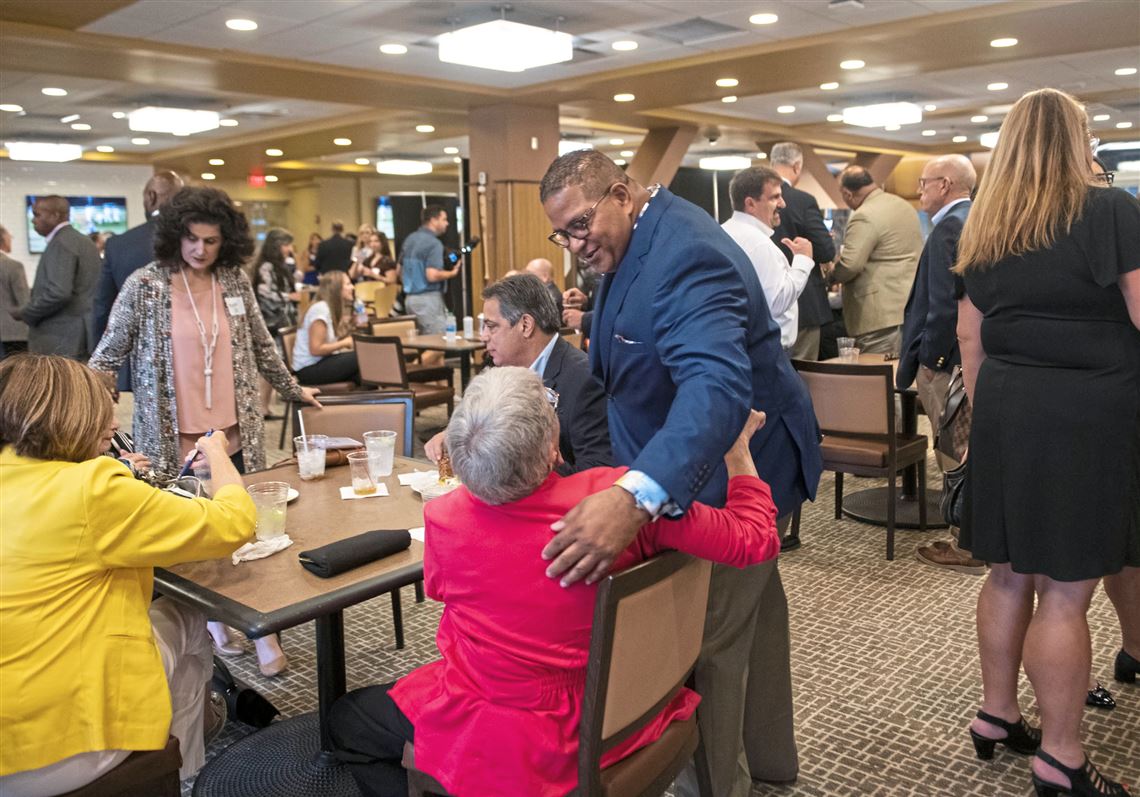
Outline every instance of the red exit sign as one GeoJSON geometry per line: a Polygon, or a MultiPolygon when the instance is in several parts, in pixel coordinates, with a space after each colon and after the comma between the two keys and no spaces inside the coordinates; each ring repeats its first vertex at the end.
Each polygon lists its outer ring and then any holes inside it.
{"type": "Polygon", "coordinates": [[[264,174],[250,174],[247,179],[248,185],[254,188],[262,188],[266,186],[266,180],[264,174]]]}

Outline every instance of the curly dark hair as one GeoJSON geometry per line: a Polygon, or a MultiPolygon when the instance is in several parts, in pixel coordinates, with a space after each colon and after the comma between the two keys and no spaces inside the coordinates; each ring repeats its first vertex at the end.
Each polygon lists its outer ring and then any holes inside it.
{"type": "Polygon", "coordinates": [[[215,267],[240,267],[253,255],[255,247],[245,215],[237,210],[226,193],[218,189],[203,187],[189,187],[181,189],[160,211],[155,228],[154,249],[156,259],[161,265],[176,266],[181,264],[181,239],[188,234],[189,225],[195,223],[213,224],[219,226],[222,241],[215,267]]]}

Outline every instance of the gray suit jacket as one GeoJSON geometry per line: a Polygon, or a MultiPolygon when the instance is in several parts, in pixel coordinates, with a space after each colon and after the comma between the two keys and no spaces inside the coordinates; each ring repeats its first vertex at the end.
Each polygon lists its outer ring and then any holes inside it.
{"type": "Polygon", "coordinates": [[[28,337],[28,329],[27,325],[13,318],[9,313],[19,308],[28,302],[29,294],[25,271],[22,263],[12,258],[4,252],[0,252],[0,341],[26,341],[28,337]]]}
{"type": "Polygon", "coordinates": [[[94,346],[93,335],[90,325],[92,320],[92,302],[101,267],[101,261],[94,243],[86,236],[68,225],[59,229],[40,258],[29,302],[23,309],[24,320],[29,325],[28,342],[29,350],[36,353],[57,354],[84,359],[94,346]]]}

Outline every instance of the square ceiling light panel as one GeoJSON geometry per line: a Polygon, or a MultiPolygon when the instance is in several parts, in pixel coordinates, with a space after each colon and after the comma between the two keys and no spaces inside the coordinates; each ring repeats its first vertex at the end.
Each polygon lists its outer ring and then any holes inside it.
{"type": "Polygon", "coordinates": [[[439,36],[439,59],[443,62],[508,72],[520,72],[536,67],[569,61],[573,58],[572,35],[501,19],[472,26],[439,36]]]}
{"type": "Polygon", "coordinates": [[[167,133],[177,135],[188,135],[217,129],[220,121],[220,114],[216,112],[190,109],[148,106],[132,111],[128,114],[129,128],[133,131],[167,133]]]}

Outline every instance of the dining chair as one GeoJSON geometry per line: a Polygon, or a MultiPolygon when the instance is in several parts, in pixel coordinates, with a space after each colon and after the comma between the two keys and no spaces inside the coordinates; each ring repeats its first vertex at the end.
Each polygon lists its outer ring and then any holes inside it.
{"type": "Polygon", "coordinates": [[[374,302],[376,294],[386,284],[378,281],[368,280],[354,284],[354,293],[355,299],[368,303],[374,302]]]}
{"type": "MultiPolygon", "coordinates": [[[[348,437],[363,441],[363,432],[388,430],[397,432],[396,452],[403,457],[411,457],[414,449],[413,424],[414,414],[412,393],[405,391],[381,391],[372,390],[322,397],[322,409],[299,404],[295,408],[294,429],[304,428],[306,434],[321,434],[333,437],[348,437]]],[[[400,593],[398,589],[390,592],[396,648],[403,649],[405,644],[400,593]]],[[[414,583],[416,602],[424,602],[423,580],[414,583]]]]}
{"type": "MultiPolygon", "coordinates": [[[[700,739],[695,716],[671,723],[657,740],[603,770],[599,764],[604,754],[654,719],[685,685],[700,653],[712,563],[672,550],[622,572],[611,574],[598,584],[579,732],[578,770],[580,783],[574,794],[583,797],[639,797],[663,794],[695,752],[700,739]]],[[[414,768],[414,745],[405,744],[403,762],[409,774],[409,797],[448,794],[436,780],[414,768]]]]}
{"type": "Polygon", "coordinates": [[[95,780],[80,788],[64,793],[60,797],[133,797],[137,795],[149,795],[153,797],[180,797],[179,769],[182,763],[178,739],[171,735],[163,749],[159,750],[133,752],[122,762],[95,780]]]}
{"type": "MultiPolygon", "coordinates": [[[[845,473],[860,476],[888,478],[886,559],[894,560],[895,517],[898,492],[897,478],[900,471],[918,465],[918,501],[920,530],[926,531],[926,436],[896,432],[893,367],[889,365],[823,362],[792,360],[793,365],[807,386],[823,437],[821,448],[824,470],[835,472],[835,518],[842,518],[843,478],[845,473]]],[[[800,513],[798,509],[793,517],[791,535],[798,538],[800,513]]]]}
{"type": "Polygon", "coordinates": [[[414,395],[416,412],[433,405],[446,404],[448,417],[452,413],[454,402],[453,370],[446,366],[409,366],[406,361],[400,337],[385,335],[368,335],[356,334],[354,341],[362,384],[373,385],[378,387],[412,391],[414,395]],[[434,384],[439,381],[446,381],[446,384],[434,384]]]}
{"type": "MultiPolygon", "coordinates": [[[[297,333],[297,327],[287,327],[280,330],[279,337],[284,353],[283,360],[291,375],[297,376],[292,367],[292,356],[296,341],[297,333]]],[[[323,403],[325,396],[355,391],[359,389],[355,383],[350,381],[345,381],[314,385],[305,385],[320,390],[320,399],[323,403]]],[[[285,448],[290,419],[293,415],[298,402],[289,398],[285,398],[285,408],[278,448],[285,448]]]]}

